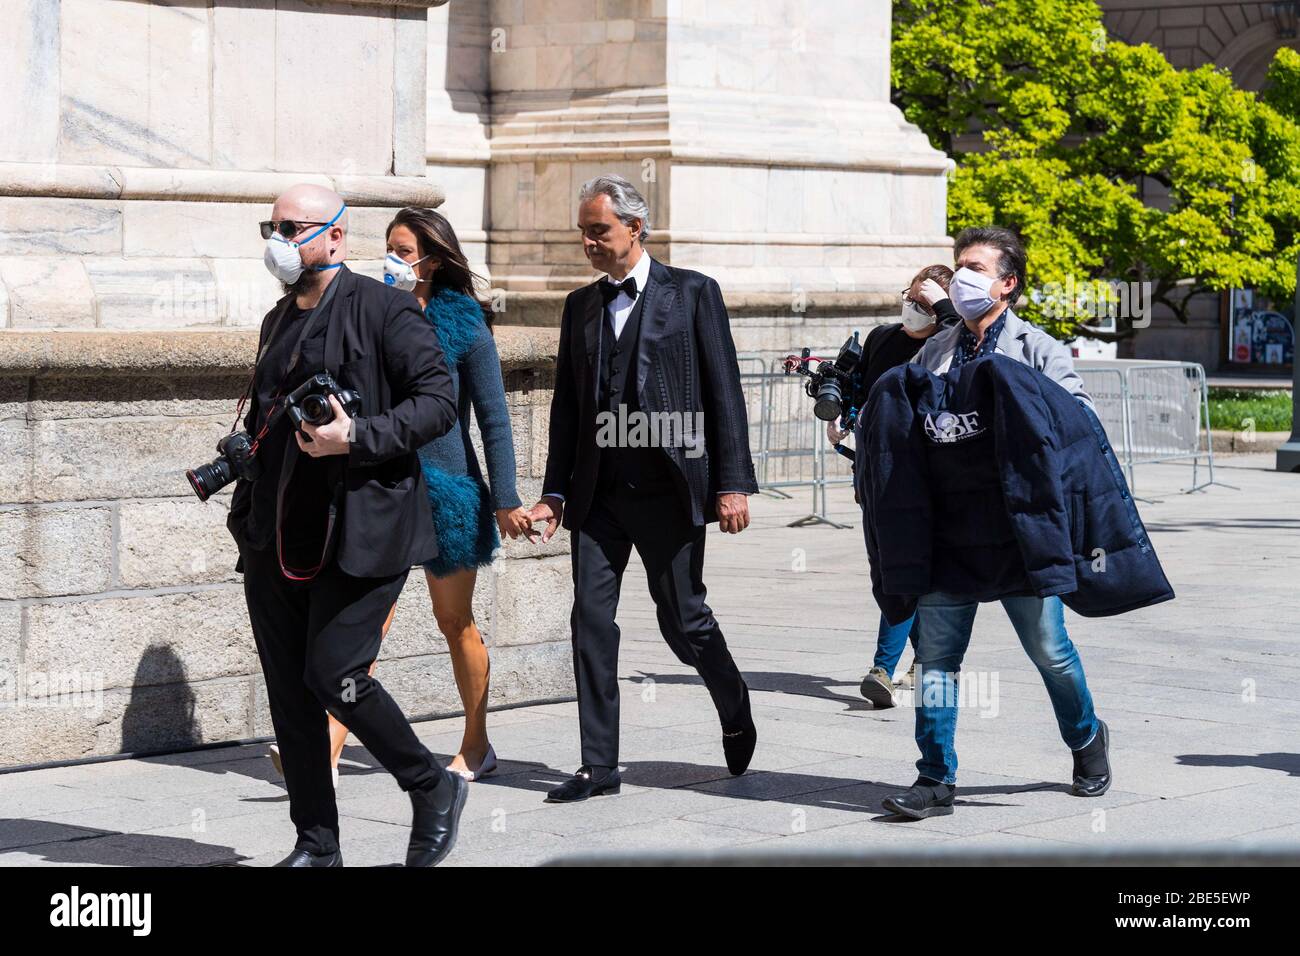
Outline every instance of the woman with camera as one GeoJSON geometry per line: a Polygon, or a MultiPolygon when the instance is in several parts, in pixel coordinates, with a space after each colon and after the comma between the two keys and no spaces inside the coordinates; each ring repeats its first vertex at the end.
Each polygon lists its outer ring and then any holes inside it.
{"type": "MultiPolygon", "coordinates": [[[[893,368],[911,361],[928,338],[942,327],[960,321],[946,291],[953,274],[948,266],[937,264],[921,269],[902,293],[900,321],[875,327],[868,336],[863,350],[861,384],[855,405],[863,411],[872,387],[883,374],[893,368]]],[[[877,708],[894,707],[894,690],[893,675],[910,636],[912,645],[917,646],[911,617],[892,628],[881,614],[876,653],[871,667],[860,688],[862,695],[877,708]]],[[[838,429],[836,421],[827,424],[827,435],[832,444],[840,443],[849,433],[838,429]]],[[[909,670],[906,680],[910,682],[913,671],[909,670]]],[[[858,441],[858,448],[866,444],[858,441]]]]}
{"type": "MultiPolygon", "coordinates": [[[[514,449],[500,362],[488,321],[490,313],[476,293],[475,279],[449,221],[434,210],[407,206],[388,225],[384,283],[413,293],[437,334],[457,393],[457,424],[451,431],[418,449],[440,553],[424,566],[435,622],[448,643],[453,671],[466,716],[461,747],[446,768],[473,782],[496,769],[496,756],[488,738],[486,723],[489,669],[488,652],[474,619],[472,603],[478,568],[491,563],[500,542],[498,533],[514,538],[531,534],[531,526],[516,490],[514,449]],[[489,478],[485,482],[470,437],[469,413],[472,409],[479,423],[489,478]]],[[[330,716],[331,761],[335,774],[349,730],[330,716]]],[[[392,622],[395,604],[383,626],[385,636],[392,622]]]]}

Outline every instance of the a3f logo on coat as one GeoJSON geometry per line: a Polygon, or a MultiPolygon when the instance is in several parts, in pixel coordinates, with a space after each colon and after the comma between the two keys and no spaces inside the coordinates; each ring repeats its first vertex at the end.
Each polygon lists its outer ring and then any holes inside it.
{"type": "Polygon", "coordinates": [[[950,412],[942,412],[937,415],[926,414],[924,422],[925,431],[933,442],[950,443],[966,439],[982,433],[984,429],[979,422],[977,412],[970,412],[958,415],[950,412]]]}

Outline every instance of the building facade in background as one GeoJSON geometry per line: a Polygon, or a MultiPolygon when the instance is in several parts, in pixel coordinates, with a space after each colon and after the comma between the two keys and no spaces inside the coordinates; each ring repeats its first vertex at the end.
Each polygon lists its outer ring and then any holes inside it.
{"type": "MultiPolygon", "coordinates": [[[[1107,29],[1112,36],[1131,44],[1148,43],[1161,50],[1174,66],[1188,69],[1210,64],[1229,70],[1239,89],[1260,91],[1269,65],[1279,47],[1300,48],[1296,27],[1300,4],[1292,0],[1277,2],[1206,3],[1189,0],[1100,0],[1107,29]]],[[[1238,372],[1290,379],[1294,334],[1294,306],[1292,301],[1273,302],[1247,288],[1218,294],[1201,294],[1190,305],[1187,325],[1156,309],[1152,325],[1134,339],[1131,351],[1135,357],[1198,361],[1209,371],[1238,372]]],[[[1161,202],[1158,183],[1145,197],[1153,203],[1161,202]]]]}

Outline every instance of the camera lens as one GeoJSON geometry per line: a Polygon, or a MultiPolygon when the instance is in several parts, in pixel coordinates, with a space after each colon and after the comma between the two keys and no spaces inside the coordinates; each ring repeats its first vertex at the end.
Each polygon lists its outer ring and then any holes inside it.
{"type": "Polygon", "coordinates": [[[826,379],[818,390],[815,400],[813,412],[816,417],[824,421],[834,421],[840,417],[842,410],[842,397],[838,383],[830,379],[826,379]]]}
{"type": "Polygon", "coordinates": [[[305,397],[300,404],[300,410],[304,421],[315,426],[326,424],[333,419],[333,412],[326,397],[319,394],[313,394],[305,397]]]}
{"type": "Polygon", "coordinates": [[[229,462],[223,457],[215,460],[211,463],[186,472],[186,476],[199,500],[206,501],[211,496],[234,480],[234,474],[229,462]]]}

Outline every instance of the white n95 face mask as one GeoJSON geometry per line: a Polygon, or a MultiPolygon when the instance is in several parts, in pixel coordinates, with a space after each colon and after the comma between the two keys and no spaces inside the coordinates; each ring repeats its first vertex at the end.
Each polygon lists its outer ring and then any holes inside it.
{"type": "Polygon", "coordinates": [[[292,284],[302,275],[304,267],[297,244],[289,241],[276,233],[267,240],[264,255],[264,263],[269,272],[278,280],[285,284],[292,284]]]}
{"type": "MultiPolygon", "coordinates": [[[[277,233],[273,233],[266,241],[264,256],[264,263],[269,272],[280,282],[290,285],[297,281],[306,268],[301,258],[300,247],[311,241],[329,229],[338,219],[346,208],[345,203],[328,223],[327,222],[301,242],[292,241],[277,233]]],[[[313,268],[317,271],[324,271],[341,267],[342,263],[335,263],[313,268]]]]}
{"type": "Polygon", "coordinates": [[[955,272],[951,281],[948,292],[955,309],[963,319],[976,320],[991,310],[996,304],[996,300],[990,297],[989,292],[993,279],[966,267],[962,267],[955,272]]]}
{"type": "Polygon", "coordinates": [[[386,285],[392,286],[402,291],[412,291],[420,281],[414,270],[414,266],[427,259],[427,255],[413,263],[409,263],[402,259],[394,253],[389,253],[383,263],[383,280],[386,285]]]}
{"type": "Polygon", "coordinates": [[[901,321],[905,329],[916,332],[922,331],[933,325],[936,319],[922,310],[917,305],[910,301],[904,301],[901,313],[901,321]]]}

